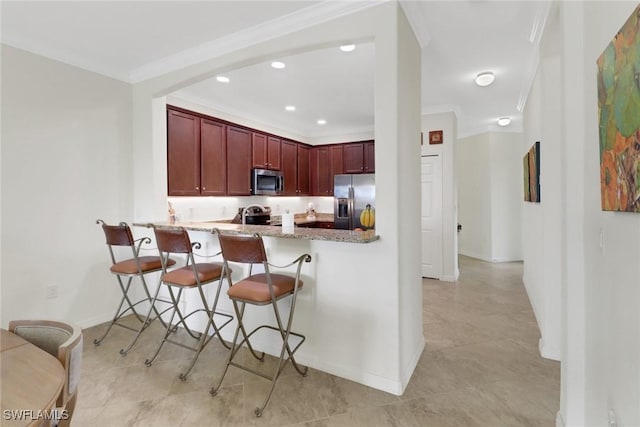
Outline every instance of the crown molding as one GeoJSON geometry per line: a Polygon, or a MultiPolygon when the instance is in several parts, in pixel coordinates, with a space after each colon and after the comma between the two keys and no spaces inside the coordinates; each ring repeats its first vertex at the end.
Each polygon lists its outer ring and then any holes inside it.
{"type": "Polygon", "coordinates": [[[517,110],[521,112],[524,110],[527,100],[536,76],[540,60],[540,44],[548,19],[551,14],[553,5],[551,1],[542,1],[537,4],[536,15],[533,22],[529,40],[534,45],[534,54],[531,59],[526,70],[517,105],[517,110]]]}
{"type": "Polygon", "coordinates": [[[133,70],[128,77],[129,83],[136,83],[192,65],[203,62],[258,43],[273,39],[344,16],[376,6],[390,0],[368,1],[331,1],[327,0],[320,3],[254,26],[199,45],[178,53],[144,65],[133,70]]]}

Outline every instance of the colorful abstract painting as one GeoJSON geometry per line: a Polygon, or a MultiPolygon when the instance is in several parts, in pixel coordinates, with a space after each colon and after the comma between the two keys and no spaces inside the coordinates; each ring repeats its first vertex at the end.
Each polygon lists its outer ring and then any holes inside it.
{"type": "Polygon", "coordinates": [[[597,77],[598,91],[600,158],[601,204],[603,210],[614,211],[640,212],[640,53],[639,20],[640,6],[638,6],[598,59],[598,73],[597,77]]]}
{"type": "Polygon", "coordinates": [[[526,153],[523,158],[523,174],[524,180],[523,185],[524,183],[524,201],[531,201],[530,187],[529,174],[529,155],[530,154],[526,153]]]}

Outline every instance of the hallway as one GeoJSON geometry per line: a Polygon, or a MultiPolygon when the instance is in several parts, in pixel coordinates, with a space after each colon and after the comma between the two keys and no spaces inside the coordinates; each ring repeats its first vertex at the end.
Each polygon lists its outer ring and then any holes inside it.
{"type": "Polygon", "coordinates": [[[155,344],[159,329],[155,323],[128,355],[122,358],[117,352],[130,337],[130,332],[117,327],[99,348],[91,343],[105,328],[104,324],[85,330],[83,371],[73,426],[134,426],[227,425],[234,426],[267,425],[273,426],[296,425],[312,427],[339,426],[435,426],[554,426],[559,403],[559,363],[543,359],[538,354],[538,329],[522,283],[522,263],[492,264],[461,256],[461,276],[456,284],[423,279],[425,350],[404,394],[396,396],[312,369],[306,379],[294,374],[290,365],[282,375],[270,404],[262,418],[254,418],[253,410],[265,392],[266,381],[232,368],[217,398],[210,397],[208,390],[217,376],[225,354],[221,345],[214,341],[206,348],[188,380],[184,383],[177,378],[178,370],[190,353],[176,346],[167,346],[151,368],[144,367],[143,361],[155,344]]]}

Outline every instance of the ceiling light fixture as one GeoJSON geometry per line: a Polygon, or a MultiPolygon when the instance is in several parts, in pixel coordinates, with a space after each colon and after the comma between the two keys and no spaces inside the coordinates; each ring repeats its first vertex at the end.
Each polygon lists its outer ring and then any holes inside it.
{"type": "Polygon", "coordinates": [[[328,122],[324,119],[319,119],[318,121],[317,119],[317,124],[320,125],[324,125],[328,122]]]}
{"type": "Polygon", "coordinates": [[[216,79],[218,82],[225,83],[229,83],[230,81],[230,79],[228,77],[224,76],[217,76],[216,79]]]}
{"type": "Polygon", "coordinates": [[[511,123],[511,119],[508,117],[502,117],[497,120],[497,124],[500,126],[507,126],[511,123]]]}
{"type": "Polygon", "coordinates": [[[272,67],[276,69],[283,69],[286,67],[285,63],[284,63],[280,61],[273,61],[271,64],[272,67]]]}
{"type": "Polygon", "coordinates": [[[491,72],[483,72],[478,74],[475,80],[476,84],[482,87],[488,86],[494,82],[495,78],[494,74],[491,72]]]}
{"type": "Polygon", "coordinates": [[[296,109],[296,107],[292,105],[287,105],[286,107],[285,105],[285,110],[288,111],[295,111],[296,109]]]}
{"type": "Polygon", "coordinates": [[[342,45],[340,46],[340,50],[344,52],[350,52],[356,49],[354,44],[345,44],[347,45],[342,45]]]}

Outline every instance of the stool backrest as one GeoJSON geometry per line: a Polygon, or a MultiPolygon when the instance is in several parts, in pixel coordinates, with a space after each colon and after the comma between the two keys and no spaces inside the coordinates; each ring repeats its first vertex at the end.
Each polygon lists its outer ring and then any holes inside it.
{"type": "Polygon", "coordinates": [[[218,233],[219,240],[223,256],[226,261],[244,263],[263,263],[267,262],[267,256],[261,236],[256,234],[251,236],[222,234],[218,233]]]}
{"type": "Polygon", "coordinates": [[[126,223],[122,222],[117,225],[109,225],[105,223],[101,220],[97,220],[97,222],[102,224],[102,227],[105,234],[106,239],[106,243],[111,246],[134,246],[134,241],[133,236],[129,226],[126,223]]]}
{"type": "Polygon", "coordinates": [[[192,246],[187,231],[184,229],[160,229],[154,227],[154,231],[158,248],[162,253],[181,253],[190,254],[192,251],[192,246]]]}

